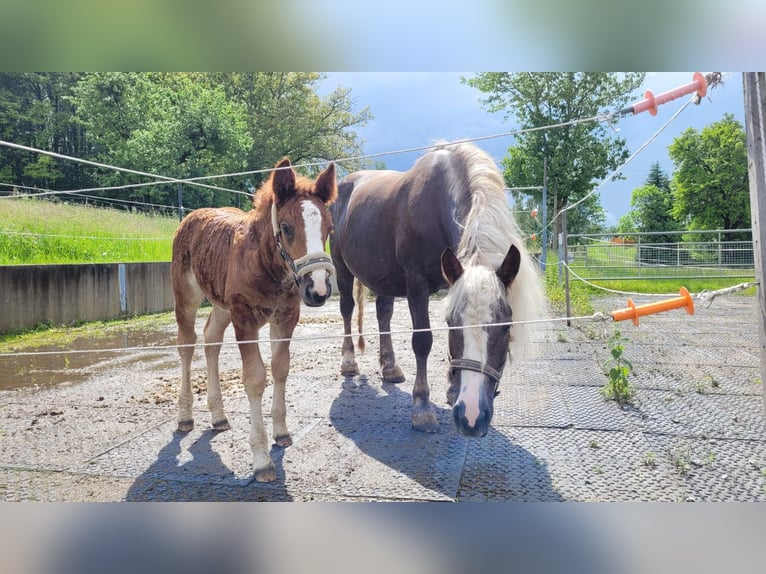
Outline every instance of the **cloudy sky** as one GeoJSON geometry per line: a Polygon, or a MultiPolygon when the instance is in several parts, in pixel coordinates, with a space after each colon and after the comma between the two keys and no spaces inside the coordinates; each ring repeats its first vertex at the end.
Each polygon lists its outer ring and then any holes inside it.
{"type": "MultiPolygon", "coordinates": [[[[505,122],[502,113],[491,114],[482,109],[479,100],[482,95],[479,91],[460,83],[461,76],[470,77],[473,73],[433,72],[371,72],[329,73],[321,88],[322,93],[340,86],[350,88],[357,110],[368,106],[375,118],[359,131],[366,153],[379,153],[427,145],[437,139],[451,140],[485,136],[512,131],[518,128],[512,118],[505,122]]],[[[720,119],[726,113],[732,113],[744,125],[744,111],[741,72],[727,74],[723,85],[711,90],[699,106],[689,106],[643,151],[622,171],[625,180],[606,183],[600,191],[601,202],[607,213],[607,226],[616,223],[617,219],[629,211],[632,190],[642,185],[653,162],[657,160],[669,175],[674,167],[667,154],[667,146],[688,127],[699,129],[720,119]]],[[[626,139],[630,153],[634,152],[652,136],[686,101],[686,96],[661,106],[656,117],[646,113],[622,118],[616,125],[620,136],[626,139]]],[[[640,94],[649,89],[656,95],[692,81],[693,72],[667,73],[648,73],[640,94]]],[[[498,161],[515,142],[512,135],[476,142],[498,161]]],[[[389,169],[407,170],[422,152],[411,152],[380,157],[389,169]]]]}

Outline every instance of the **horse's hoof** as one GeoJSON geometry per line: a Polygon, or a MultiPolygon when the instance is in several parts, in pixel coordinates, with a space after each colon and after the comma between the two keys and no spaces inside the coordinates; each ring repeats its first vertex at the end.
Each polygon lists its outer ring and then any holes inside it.
{"type": "Polygon", "coordinates": [[[228,419],[223,419],[223,420],[216,422],[213,423],[213,429],[216,431],[220,432],[228,430],[231,428],[228,419]]]}
{"type": "Polygon", "coordinates": [[[402,371],[399,366],[395,366],[392,368],[384,368],[382,373],[383,383],[392,383],[396,384],[401,383],[405,381],[405,377],[402,371]]]}
{"type": "Polygon", "coordinates": [[[275,481],[277,477],[275,468],[272,463],[269,467],[255,471],[254,476],[256,482],[271,482],[275,481]]]}
{"type": "Polygon", "coordinates": [[[353,377],[359,375],[359,370],[358,366],[355,361],[350,361],[344,360],[341,367],[341,374],[344,376],[348,376],[353,377]]]}
{"type": "Polygon", "coordinates": [[[274,441],[277,446],[284,447],[290,447],[293,443],[292,438],[290,434],[279,436],[280,437],[275,437],[274,441]]]}
{"type": "Polygon", "coordinates": [[[449,406],[453,407],[455,403],[457,396],[457,391],[456,391],[451,388],[447,391],[446,398],[447,402],[449,406]]]}
{"type": "Polygon", "coordinates": [[[431,410],[425,410],[420,412],[413,412],[412,417],[412,426],[414,430],[427,433],[434,433],[438,432],[439,424],[435,413],[431,410]]]}
{"type": "Polygon", "coordinates": [[[179,421],[178,423],[177,430],[184,433],[192,431],[194,427],[194,421],[192,420],[188,420],[186,421],[179,421]]]}

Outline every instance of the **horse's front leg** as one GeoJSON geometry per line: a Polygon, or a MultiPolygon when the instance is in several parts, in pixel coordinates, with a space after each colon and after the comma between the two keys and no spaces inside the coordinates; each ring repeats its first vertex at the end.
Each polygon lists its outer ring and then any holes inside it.
{"type": "Polygon", "coordinates": [[[255,480],[259,482],[268,482],[276,480],[276,470],[268,451],[269,444],[263,418],[262,407],[262,401],[263,393],[267,383],[267,375],[257,342],[259,326],[254,319],[252,311],[248,308],[244,310],[233,310],[232,315],[237,340],[241,342],[248,341],[256,341],[251,343],[240,343],[239,348],[243,364],[242,373],[242,378],[250,409],[251,428],[249,441],[253,454],[253,468],[255,480]]]}
{"type": "Polygon", "coordinates": [[[292,438],[288,430],[286,419],[286,380],[289,372],[290,362],[290,340],[299,317],[300,307],[295,305],[295,312],[286,317],[281,317],[270,325],[271,348],[272,356],[271,363],[273,382],[273,393],[271,415],[272,416],[274,441],[278,446],[285,447],[292,445],[292,438]]]}
{"type": "Polygon", "coordinates": [[[405,378],[401,369],[397,363],[390,333],[391,329],[390,325],[393,313],[395,300],[393,297],[376,296],[376,311],[380,336],[379,337],[380,344],[379,359],[382,371],[382,377],[384,382],[389,383],[399,383],[404,382],[405,378]]]}
{"type": "Polygon", "coordinates": [[[430,392],[427,377],[427,361],[432,347],[433,337],[430,331],[430,321],[428,312],[429,292],[426,278],[418,277],[407,277],[407,296],[414,332],[412,336],[412,345],[416,360],[416,376],[413,388],[413,402],[412,425],[415,430],[432,433],[437,432],[439,425],[434,406],[430,402],[430,392]]]}
{"type": "Polygon", "coordinates": [[[359,369],[355,357],[355,353],[353,339],[351,335],[352,329],[351,325],[353,313],[355,305],[353,294],[354,282],[354,277],[346,267],[340,262],[335,262],[336,270],[336,276],[340,300],[340,311],[343,319],[344,327],[344,337],[342,345],[342,355],[341,374],[346,377],[352,377],[359,374],[359,369]]]}
{"type": "MultiPolygon", "coordinates": [[[[230,425],[224,409],[220,385],[219,366],[220,345],[206,345],[205,350],[207,370],[207,395],[208,407],[211,413],[213,428],[218,431],[230,430],[230,425]]],[[[230,312],[214,305],[203,331],[206,344],[222,342],[225,330],[231,321],[230,312]]]]}

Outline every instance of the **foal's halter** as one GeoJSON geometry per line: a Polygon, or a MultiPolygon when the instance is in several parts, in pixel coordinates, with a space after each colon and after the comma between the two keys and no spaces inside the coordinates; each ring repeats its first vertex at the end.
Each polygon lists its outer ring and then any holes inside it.
{"type": "Polygon", "coordinates": [[[272,202],[271,217],[272,226],[277,248],[281,257],[292,271],[296,285],[299,285],[302,277],[315,270],[320,269],[324,269],[330,275],[334,274],[335,270],[330,256],[323,252],[313,252],[294,260],[285,249],[281,241],[282,233],[277,218],[277,211],[276,202],[272,202]]]}
{"type": "Polygon", "coordinates": [[[467,370],[479,373],[484,375],[494,383],[494,396],[496,396],[500,393],[498,389],[501,377],[501,373],[489,366],[474,360],[461,358],[462,359],[450,359],[450,368],[453,373],[460,370],[467,370]]]}

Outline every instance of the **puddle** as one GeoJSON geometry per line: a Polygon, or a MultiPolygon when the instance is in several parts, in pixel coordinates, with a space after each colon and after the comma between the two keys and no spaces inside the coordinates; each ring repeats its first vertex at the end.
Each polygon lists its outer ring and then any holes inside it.
{"type": "Polygon", "coordinates": [[[138,363],[177,361],[177,352],[173,349],[155,352],[146,350],[128,351],[110,351],[117,349],[171,345],[175,344],[176,337],[175,326],[166,326],[155,329],[148,328],[144,325],[132,329],[128,327],[114,333],[78,337],[62,345],[49,344],[37,346],[24,347],[23,352],[28,353],[40,352],[40,355],[29,355],[13,356],[10,352],[6,355],[0,354],[0,390],[46,388],[82,382],[94,375],[119,366],[123,367],[138,363]],[[87,353],[67,353],[73,350],[94,350],[87,353]]]}

